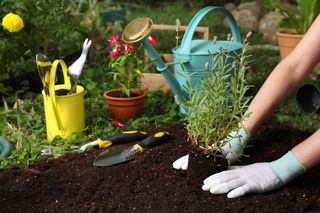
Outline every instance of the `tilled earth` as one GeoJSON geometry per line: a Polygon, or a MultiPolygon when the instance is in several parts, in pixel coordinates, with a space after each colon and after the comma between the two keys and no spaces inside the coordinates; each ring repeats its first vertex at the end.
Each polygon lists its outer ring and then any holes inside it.
{"type": "MultiPolygon", "coordinates": [[[[186,172],[174,170],[171,163],[181,156],[187,154],[191,148],[187,141],[186,131],[183,126],[170,126],[162,129],[168,131],[174,138],[166,143],[148,150],[138,156],[132,161],[107,167],[96,167],[92,165],[94,158],[103,150],[94,150],[83,153],[69,154],[55,160],[43,160],[27,169],[13,169],[0,173],[0,212],[127,212],[260,212],[320,212],[320,165],[314,168],[278,190],[262,194],[251,194],[237,199],[229,199],[224,195],[214,195],[201,190],[201,185],[193,185],[187,178],[186,172]]],[[[311,134],[279,123],[268,122],[253,136],[250,142],[252,146],[247,148],[246,153],[251,156],[243,159],[239,164],[244,164],[274,160],[286,153],[292,147],[311,134]]]]}

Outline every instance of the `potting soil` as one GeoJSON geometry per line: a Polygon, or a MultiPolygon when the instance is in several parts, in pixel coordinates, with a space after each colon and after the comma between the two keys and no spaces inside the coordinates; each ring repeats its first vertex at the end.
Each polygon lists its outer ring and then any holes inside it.
{"type": "MultiPolygon", "coordinates": [[[[187,142],[187,135],[183,126],[172,126],[161,129],[168,131],[174,138],[164,144],[147,150],[132,161],[107,167],[96,167],[92,165],[94,158],[104,150],[92,150],[84,153],[68,154],[55,160],[43,160],[26,169],[12,169],[0,173],[0,212],[127,212],[244,212],[320,212],[320,166],[315,167],[281,188],[274,191],[261,194],[250,194],[239,198],[229,199],[224,195],[213,195],[208,192],[202,191],[201,186],[187,181],[187,173],[183,171],[178,171],[172,168],[172,163],[178,158],[188,153],[191,147],[187,142]]],[[[311,134],[285,125],[273,122],[268,122],[253,136],[250,142],[252,146],[247,148],[245,153],[251,157],[245,157],[237,164],[247,164],[256,162],[271,161],[280,157],[296,144],[306,138],[311,134]]]]}

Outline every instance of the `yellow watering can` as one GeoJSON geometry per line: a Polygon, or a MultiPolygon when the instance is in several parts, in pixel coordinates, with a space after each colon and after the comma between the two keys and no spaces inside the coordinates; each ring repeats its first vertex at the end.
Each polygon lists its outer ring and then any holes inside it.
{"type": "Polygon", "coordinates": [[[45,78],[48,82],[49,88],[49,95],[42,89],[43,100],[44,98],[44,104],[46,124],[47,135],[48,141],[59,135],[60,136],[65,137],[75,132],[80,131],[84,128],[85,124],[84,119],[84,88],[78,84],[76,87],[76,93],[68,94],[71,88],[70,78],[67,73],[67,66],[63,60],[55,60],[52,64],[50,71],[45,78]],[[61,67],[64,79],[64,84],[55,85],[56,71],[59,64],[61,67]]]}

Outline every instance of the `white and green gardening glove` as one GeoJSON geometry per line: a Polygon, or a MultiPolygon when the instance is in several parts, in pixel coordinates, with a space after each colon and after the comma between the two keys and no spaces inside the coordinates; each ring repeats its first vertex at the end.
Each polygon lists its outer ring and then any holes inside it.
{"type": "Polygon", "coordinates": [[[244,128],[242,128],[237,131],[233,131],[228,135],[227,139],[229,142],[225,144],[222,148],[222,153],[228,161],[229,165],[233,164],[236,161],[240,158],[243,153],[244,149],[245,148],[249,137],[249,132],[244,128]]]}
{"type": "Polygon", "coordinates": [[[235,166],[229,167],[229,170],[218,173],[208,177],[204,181],[203,190],[209,191],[213,194],[224,194],[228,193],[227,196],[229,198],[234,198],[239,197],[251,192],[260,193],[270,191],[278,188],[284,185],[296,177],[307,171],[303,164],[299,161],[291,151],[290,151],[279,159],[269,163],[258,163],[252,164],[245,166],[235,166]]]}
{"type": "MultiPolygon", "coordinates": [[[[229,165],[230,165],[240,158],[246,145],[247,141],[249,137],[249,133],[243,128],[242,128],[237,131],[233,131],[228,135],[228,139],[227,139],[229,142],[225,144],[222,148],[222,153],[228,161],[229,165]]],[[[173,163],[173,167],[176,169],[187,170],[188,166],[189,155],[186,155],[178,159],[173,163]]]]}

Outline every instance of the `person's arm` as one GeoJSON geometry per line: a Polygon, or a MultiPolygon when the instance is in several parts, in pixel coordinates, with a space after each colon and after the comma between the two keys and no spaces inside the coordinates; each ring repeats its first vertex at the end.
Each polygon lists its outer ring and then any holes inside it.
{"type": "MultiPolygon", "coordinates": [[[[229,198],[239,197],[251,192],[264,192],[276,189],[284,185],[310,168],[320,163],[320,129],[279,159],[269,163],[257,163],[245,166],[237,167],[231,167],[230,170],[215,174],[204,180],[203,190],[208,191],[214,194],[222,194],[227,193],[229,198]]],[[[270,75],[249,106],[248,111],[252,113],[243,124],[250,133],[254,132],[274,109],[297,88],[320,60],[320,15],[319,15],[301,41],[291,54],[280,63],[270,75]]]]}
{"type": "Polygon", "coordinates": [[[247,120],[243,124],[250,133],[254,133],[259,128],[262,123],[283,100],[293,93],[320,60],[320,15],[319,15],[303,38],[297,46],[291,53],[291,54],[279,63],[269,76],[250,104],[248,110],[251,114],[247,120]]]}
{"type": "Polygon", "coordinates": [[[319,129],[312,135],[301,143],[296,146],[292,149],[292,151],[300,162],[308,169],[320,163],[320,129],[319,129]]]}
{"type": "MultiPolygon", "coordinates": [[[[249,132],[252,133],[257,129],[269,114],[286,98],[293,93],[317,64],[320,60],[320,15],[319,15],[298,45],[289,56],[279,63],[278,65],[270,75],[261,88],[251,103],[248,109],[251,114],[248,119],[244,121],[244,125],[249,132]]],[[[302,164],[308,168],[310,168],[320,162],[320,129],[312,135],[312,136],[295,147],[292,151],[302,164]]]]}

